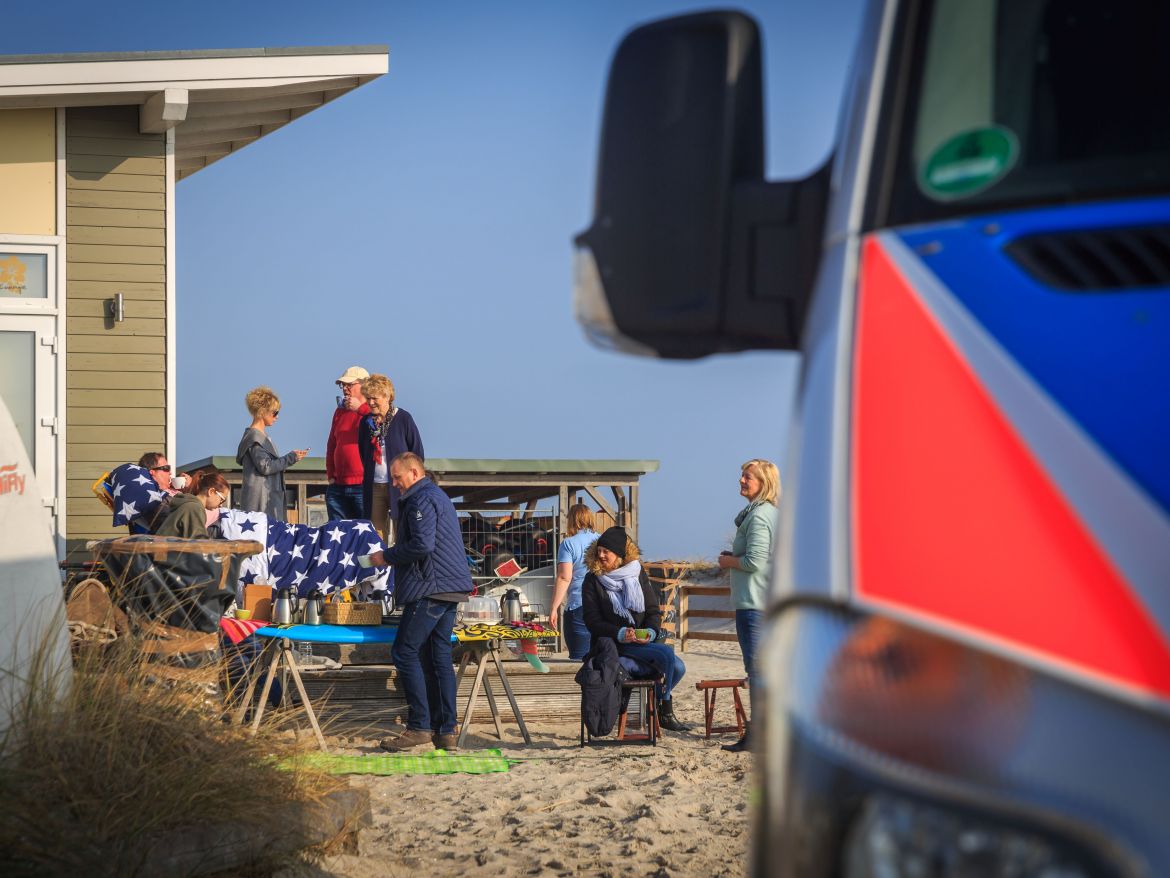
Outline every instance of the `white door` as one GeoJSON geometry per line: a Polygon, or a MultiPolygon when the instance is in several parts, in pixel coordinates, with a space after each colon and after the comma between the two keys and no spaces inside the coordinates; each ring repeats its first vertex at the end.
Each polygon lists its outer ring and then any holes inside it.
{"type": "Polygon", "coordinates": [[[2,314],[0,318],[0,397],[9,410],[36,474],[40,494],[53,519],[54,533],[60,532],[57,520],[58,472],[58,454],[57,393],[55,316],[2,314]]]}

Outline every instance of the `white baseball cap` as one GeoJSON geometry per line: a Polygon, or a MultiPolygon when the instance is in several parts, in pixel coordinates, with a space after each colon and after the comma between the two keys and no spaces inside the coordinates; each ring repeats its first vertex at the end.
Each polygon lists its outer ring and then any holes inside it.
{"type": "Polygon", "coordinates": [[[337,379],[335,383],[339,383],[348,384],[365,380],[370,377],[369,371],[359,366],[351,366],[337,379]]]}

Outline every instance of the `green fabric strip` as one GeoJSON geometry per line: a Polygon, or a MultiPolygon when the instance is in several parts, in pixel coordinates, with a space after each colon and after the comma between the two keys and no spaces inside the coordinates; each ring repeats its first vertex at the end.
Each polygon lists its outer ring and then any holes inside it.
{"type": "Polygon", "coordinates": [[[427,774],[431,775],[460,773],[481,774],[508,771],[511,763],[496,748],[468,753],[449,753],[443,750],[432,750],[417,754],[374,754],[353,756],[322,753],[307,753],[289,762],[335,775],[357,774],[387,776],[396,775],[427,774]]]}

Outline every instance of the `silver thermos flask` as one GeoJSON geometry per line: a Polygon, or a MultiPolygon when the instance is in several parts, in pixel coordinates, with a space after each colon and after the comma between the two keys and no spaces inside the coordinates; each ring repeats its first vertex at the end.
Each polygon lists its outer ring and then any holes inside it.
{"type": "Polygon", "coordinates": [[[319,625],[321,622],[321,613],[323,609],[323,598],[322,594],[319,590],[315,589],[305,598],[304,616],[303,623],[307,625],[319,625]]]}
{"type": "Polygon", "coordinates": [[[276,599],[273,606],[273,611],[272,620],[275,625],[284,625],[291,624],[293,609],[290,589],[286,587],[282,587],[277,590],[276,599]]]}
{"type": "Polygon", "coordinates": [[[503,623],[518,622],[523,621],[523,612],[520,597],[520,593],[514,589],[508,589],[501,601],[501,615],[503,623]]]}

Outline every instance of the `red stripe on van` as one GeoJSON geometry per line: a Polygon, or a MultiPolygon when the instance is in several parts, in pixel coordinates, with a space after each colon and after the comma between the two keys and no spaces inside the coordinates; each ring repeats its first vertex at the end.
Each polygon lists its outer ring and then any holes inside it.
{"type": "Polygon", "coordinates": [[[1170,653],[1158,630],[1116,570],[881,245],[871,237],[863,246],[854,367],[851,497],[855,588],[862,601],[883,604],[1025,651],[1124,686],[1170,696],[1170,653]]]}

